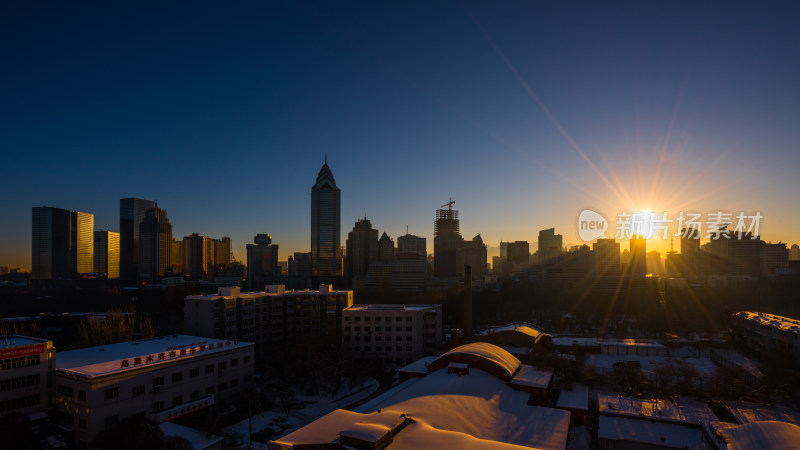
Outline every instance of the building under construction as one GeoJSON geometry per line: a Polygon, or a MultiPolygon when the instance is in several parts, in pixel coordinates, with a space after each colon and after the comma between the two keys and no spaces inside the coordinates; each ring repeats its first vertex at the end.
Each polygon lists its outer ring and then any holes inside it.
{"type": "Polygon", "coordinates": [[[456,277],[458,274],[456,263],[457,252],[463,242],[459,227],[458,211],[452,208],[455,202],[452,199],[440,208],[446,208],[436,210],[436,218],[434,226],[434,276],[438,278],[447,278],[456,277]]]}

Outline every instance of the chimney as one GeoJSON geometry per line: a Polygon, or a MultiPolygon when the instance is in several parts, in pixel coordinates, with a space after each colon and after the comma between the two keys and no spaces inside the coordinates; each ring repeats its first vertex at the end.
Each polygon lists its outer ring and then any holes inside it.
{"type": "Polygon", "coordinates": [[[472,337],[472,284],[472,271],[470,265],[465,265],[464,270],[465,277],[464,284],[464,336],[466,340],[472,337]]]}

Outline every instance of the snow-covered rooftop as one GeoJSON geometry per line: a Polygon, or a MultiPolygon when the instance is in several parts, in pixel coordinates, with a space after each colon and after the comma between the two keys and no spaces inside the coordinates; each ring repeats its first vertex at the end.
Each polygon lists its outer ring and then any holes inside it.
{"type": "Polygon", "coordinates": [[[515,375],[510,382],[513,385],[525,386],[543,389],[547,388],[553,376],[552,372],[540,370],[528,365],[521,365],[519,370],[515,375]]]}
{"type": "Polygon", "coordinates": [[[702,429],[698,427],[630,418],[605,416],[601,415],[598,421],[598,439],[615,440],[622,440],[645,444],[651,444],[659,447],[692,448],[702,443],[702,429]]]}
{"type": "Polygon", "coordinates": [[[642,371],[654,371],[656,368],[681,361],[685,362],[693,366],[701,376],[710,377],[714,375],[717,369],[716,364],[711,360],[707,358],[697,357],[683,357],[679,358],[664,356],[648,355],[650,356],[631,354],[588,354],[586,360],[586,365],[591,367],[606,368],[613,368],[615,363],[621,360],[628,361],[638,361],[642,371]]]}
{"type": "MultiPolygon", "coordinates": [[[[570,413],[562,410],[528,405],[529,393],[512,389],[509,385],[496,377],[477,368],[471,368],[469,375],[461,376],[449,373],[445,370],[438,370],[425,377],[408,380],[383,394],[356,408],[355,412],[366,413],[390,409],[404,413],[434,428],[462,433],[476,438],[544,449],[564,449],[566,444],[570,413]]],[[[405,433],[405,429],[397,435],[405,433]]]]}
{"type": "Polygon", "coordinates": [[[758,324],[765,327],[771,327],[782,331],[786,331],[797,334],[800,334],[800,320],[790,318],[771,314],[749,311],[740,311],[734,315],[738,317],[758,324]]]}
{"type": "Polygon", "coordinates": [[[800,448],[800,426],[780,421],[760,421],[739,425],[724,423],[715,423],[715,431],[726,441],[728,450],[752,450],[775,449],[795,449],[800,448]]]}
{"type": "Polygon", "coordinates": [[[427,365],[437,358],[434,356],[425,356],[397,370],[402,373],[402,372],[424,374],[428,374],[427,365]]]}
{"type": "Polygon", "coordinates": [[[161,364],[166,364],[179,360],[232,349],[253,346],[254,344],[245,342],[181,335],[168,335],[154,338],[86,348],[58,353],[56,360],[56,367],[57,371],[72,373],[89,377],[94,377],[161,364]]]}
{"type": "Polygon", "coordinates": [[[629,416],[640,418],[645,417],[667,422],[674,422],[698,424],[705,422],[719,420],[712,411],[703,403],[682,398],[679,406],[670,400],[662,399],[641,399],[612,395],[598,394],[599,413],[602,415],[629,416]]]}
{"type": "Polygon", "coordinates": [[[588,398],[589,390],[588,386],[580,384],[573,384],[572,389],[571,390],[561,389],[559,395],[556,407],[563,408],[581,410],[588,410],[588,398]]]}
{"type": "Polygon", "coordinates": [[[764,421],[780,421],[800,425],[800,413],[787,407],[778,405],[767,406],[755,403],[723,401],[719,403],[737,422],[741,424],[764,421]]]}
{"type": "Polygon", "coordinates": [[[45,339],[42,339],[29,337],[18,335],[5,335],[0,338],[0,349],[8,349],[12,348],[25,346],[39,344],[43,344],[49,342],[45,339]]]}
{"type": "Polygon", "coordinates": [[[162,431],[165,437],[176,436],[186,439],[191,445],[194,450],[203,450],[213,446],[223,440],[223,437],[208,433],[169,422],[164,422],[159,425],[160,430],[162,431]]]}
{"type": "Polygon", "coordinates": [[[516,332],[524,334],[535,339],[541,334],[541,331],[528,324],[522,323],[514,323],[502,326],[491,327],[481,331],[479,334],[486,336],[501,332],[516,332]]]}

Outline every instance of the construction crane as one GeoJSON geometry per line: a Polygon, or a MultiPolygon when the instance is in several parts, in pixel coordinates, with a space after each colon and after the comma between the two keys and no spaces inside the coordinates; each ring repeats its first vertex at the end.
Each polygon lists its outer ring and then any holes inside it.
{"type": "Polygon", "coordinates": [[[451,200],[447,203],[441,206],[441,208],[448,207],[449,210],[452,210],[452,205],[456,204],[455,203],[455,201],[450,198],[448,199],[451,200]]]}

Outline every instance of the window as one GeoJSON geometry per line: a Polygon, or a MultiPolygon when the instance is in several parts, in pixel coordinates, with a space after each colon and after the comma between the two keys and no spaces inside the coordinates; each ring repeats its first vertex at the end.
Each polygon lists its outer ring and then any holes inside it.
{"type": "Polygon", "coordinates": [[[402,348],[401,346],[397,346],[396,349],[396,351],[400,352],[401,350],[402,352],[402,348]]]}
{"type": "Polygon", "coordinates": [[[361,331],[361,327],[360,326],[356,326],[354,329],[354,331],[359,332],[361,331]]]}
{"type": "Polygon", "coordinates": [[[408,352],[412,351],[412,347],[410,346],[406,346],[405,348],[408,352]]]}
{"type": "Polygon", "coordinates": [[[218,391],[222,392],[226,390],[227,390],[227,383],[223,383],[225,382],[218,384],[218,391]]]}
{"type": "Polygon", "coordinates": [[[206,395],[213,395],[214,391],[214,387],[212,386],[208,386],[205,391],[206,395]]]}
{"type": "Polygon", "coordinates": [[[135,397],[140,396],[145,394],[145,387],[144,385],[141,385],[133,387],[132,392],[132,396],[135,397]]]}
{"type": "Polygon", "coordinates": [[[205,366],[205,372],[206,374],[211,373],[214,371],[214,365],[212,364],[210,364],[205,366]]]}
{"type": "Polygon", "coordinates": [[[350,335],[346,335],[345,337],[344,335],[344,340],[345,342],[349,342],[351,341],[351,337],[350,335]]]}
{"type": "Polygon", "coordinates": [[[252,381],[252,377],[253,376],[248,375],[244,376],[243,381],[246,384],[250,383],[252,381]]]}
{"type": "Polygon", "coordinates": [[[382,347],[380,346],[376,346],[375,349],[375,351],[381,351],[382,349],[382,347]]]}
{"type": "Polygon", "coordinates": [[[344,329],[345,332],[349,332],[351,331],[351,327],[349,326],[345,326],[344,329]]]}
{"type": "Polygon", "coordinates": [[[400,322],[402,321],[402,317],[398,316],[396,316],[396,322],[400,322]]]}
{"type": "Polygon", "coordinates": [[[406,328],[406,332],[410,332],[412,331],[412,327],[408,326],[406,328]]]}
{"type": "Polygon", "coordinates": [[[379,317],[376,317],[375,321],[377,322],[381,322],[382,318],[383,317],[377,316],[379,317]]]}
{"type": "Polygon", "coordinates": [[[365,332],[370,332],[371,330],[369,326],[365,326],[364,329],[365,332]]]}
{"type": "Polygon", "coordinates": [[[395,331],[398,332],[402,332],[402,327],[398,326],[399,327],[396,327],[395,331]]]}
{"type": "Polygon", "coordinates": [[[218,363],[218,369],[221,370],[226,369],[226,362],[224,361],[218,363]]]}
{"type": "Polygon", "coordinates": [[[369,322],[371,319],[371,317],[369,316],[365,316],[364,319],[365,321],[369,322]]]}
{"type": "Polygon", "coordinates": [[[82,390],[79,390],[78,393],[78,397],[79,401],[86,401],[86,392],[82,390]]]}
{"type": "Polygon", "coordinates": [[[361,321],[361,317],[359,316],[355,316],[355,320],[356,322],[360,322],[361,321]]]}
{"type": "Polygon", "coordinates": [[[86,429],[86,420],[82,418],[79,418],[78,422],[81,429],[86,429]]]}
{"type": "Polygon", "coordinates": [[[57,387],[57,393],[64,396],[68,397],[71,399],[73,396],[73,388],[71,387],[60,384],[58,384],[57,387]]]}
{"type": "Polygon", "coordinates": [[[405,319],[406,322],[411,322],[413,320],[411,316],[407,316],[405,319]]]}
{"type": "Polygon", "coordinates": [[[119,415],[116,414],[105,418],[105,428],[110,428],[115,426],[118,425],[119,421],[119,415]]]}
{"type": "Polygon", "coordinates": [[[199,368],[194,368],[189,371],[190,377],[195,377],[199,376],[199,368]]]}
{"type": "Polygon", "coordinates": [[[112,387],[114,388],[105,389],[104,394],[104,398],[107,400],[120,397],[119,396],[119,388],[117,387],[112,387]]]}
{"type": "Polygon", "coordinates": [[[159,412],[165,409],[164,406],[164,402],[162,401],[157,401],[159,402],[154,402],[152,406],[152,412],[155,413],[159,412]]]}
{"type": "Polygon", "coordinates": [[[174,398],[173,396],[172,403],[173,407],[181,405],[183,403],[182,398],[182,396],[175,396],[174,398]]]}
{"type": "Polygon", "coordinates": [[[152,383],[154,388],[158,387],[159,386],[163,386],[164,382],[164,378],[162,377],[154,377],[152,383]]]}
{"type": "Polygon", "coordinates": [[[195,401],[199,399],[200,397],[200,390],[191,392],[190,396],[190,400],[193,401],[195,401]]]}
{"type": "Polygon", "coordinates": [[[251,356],[245,356],[243,359],[243,363],[246,364],[248,364],[249,363],[251,358],[249,357],[251,356]]]}
{"type": "Polygon", "coordinates": [[[402,341],[402,336],[396,336],[395,340],[399,342],[400,341],[402,341]]]}
{"type": "Polygon", "coordinates": [[[235,388],[238,387],[238,383],[239,383],[237,379],[232,379],[230,382],[230,386],[231,388],[235,388]]]}
{"type": "Polygon", "coordinates": [[[230,362],[230,367],[237,367],[238,365],[238,359],[232,359],[230,362]]]}
{"type": "Polygon", "coordinates": [[[351,321],[350,320],[350,316],[345,316],[344,319],[347,322],[351,321]]]}
{"type": "Polygon", "coordinates": [[[391,331],[391,327],[390,326],[386,326],[385,328],[384,326],[384,331],[389,332],[391,331]]]}
{"type": "Polygon", "coordinates": [[[177,372],[172,374],[172,382],[178,382],[182,380],[182,372],[177,372]]]}

